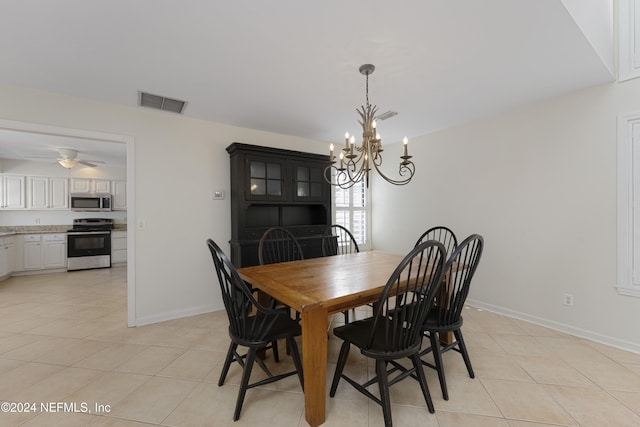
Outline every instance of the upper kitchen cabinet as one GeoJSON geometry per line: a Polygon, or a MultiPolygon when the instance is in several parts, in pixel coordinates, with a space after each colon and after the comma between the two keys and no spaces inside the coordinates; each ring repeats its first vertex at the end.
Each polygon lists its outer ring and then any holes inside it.
{"type": "Polygon", "coordinates": [[[0,175],[0,209],[25,209],[26,207],[25,176],[9,175],[0,175]]]}
{"type": "Polygon", "coordinates": [[[71,178],[70,185],[70,193],[111,193],[111,181],[107,179],[74,178],[71,178]]]}
{"type": "Polygon", "coordinates": [[[68,178],[50,177],[28,176],[28,207],[31,209],[58,209],[62,210],[69,209],[69,201],[68,178]]]}
{"type": "Polygon", "coordinates": [[[275,226],[285,227],[293,233],[301,245],[305,258],[321,256],[321,239],[326,226],[330,224],[331,210],[331,199],[330,184],[323,179],[323,172],[328,163],[328,156],[238,143],[233,143],[227,149],[230,156],[231,176],[231,214],[232,218],[231,259],[236,266],[243,267],[258,264],[257,250],[260,238],[267,228],[275,226]]]}
{"type": "Polygon", "coordinates": [[[112,204],[112,210],[127,210],[127,182],[124,180],[111,180],[112,204]]]}

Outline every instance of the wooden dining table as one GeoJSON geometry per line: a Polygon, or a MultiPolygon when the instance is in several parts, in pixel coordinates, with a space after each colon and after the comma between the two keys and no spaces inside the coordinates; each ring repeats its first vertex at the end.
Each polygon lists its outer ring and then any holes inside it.
{"type": "Polygon", "coordinates": [[[324,423],[326,415],[326,386],[328,331],[330,315],[377,301],[381,292],[392,273],[404,256],[378,251],[332,256],[281,263],[248,267],[238,269],[241,278],[254,287],[292,308],[301,314],[302,336],[302,357],[304,376],[305,417],[307,422],[314,427],[324,423]]]}

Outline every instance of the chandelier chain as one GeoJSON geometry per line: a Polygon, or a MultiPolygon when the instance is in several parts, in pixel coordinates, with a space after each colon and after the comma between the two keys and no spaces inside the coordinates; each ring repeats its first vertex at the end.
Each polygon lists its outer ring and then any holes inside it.
{"type": "Polygon", "coordinates": [[[369,84],[368,86],[369,73],[367,73],[366,76],[366,105],[368,109],[369,107],[369,84]]]}

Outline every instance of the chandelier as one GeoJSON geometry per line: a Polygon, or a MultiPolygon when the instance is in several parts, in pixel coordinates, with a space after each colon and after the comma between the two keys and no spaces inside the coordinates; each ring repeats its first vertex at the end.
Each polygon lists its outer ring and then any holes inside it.
{"type": "Polygon", "coordinates": [[[368,85],[369,75],[374,72],[375,66],[371,64],[365,64],[359,67],[359,72],[366,76],[366,106],[362,106],[356,110],[360,116],[359,122],[363,131],[361,146],[355,146],[355,138],[347,132],[345,136],[345,146],[340,150],[338,160],[334,155],[334,144],[330,145],[329,165],[325,169],[325,179],[333,185],[346,189],[351,187],[355,184],[364,180],[367,187],[369,186],[369,173],[373,167],[384,180],[395,185],[405,185],[411,180],[415,172],[415,166],[408,154],[408,138],[403,138],[403,150],[400,160],[398,174],[400,178],[394,179],[387,176],[380,170],[382,163],[382,154],[383,150],[381,136],[377,133],[376,122],[377,106],[369,104],[369,90],[368,85]]]}

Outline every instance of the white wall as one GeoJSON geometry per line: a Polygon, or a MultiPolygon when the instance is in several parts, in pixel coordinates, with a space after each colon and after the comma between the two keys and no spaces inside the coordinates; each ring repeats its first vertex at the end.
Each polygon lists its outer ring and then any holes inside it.
{"type": "MultiPolygon", "coordinates": [[[[212,201],[209,194],[214,190],[224,190],[228,196],[230,186],[229,158],[225,149],[232,141],[320,153],[326,152],[327,144],[298,138],[190,119],[177,115],[149,109],[118,106],[9,86],[0,85],[0,119],[20,121],[134,137],[135,217],[146,220],[146,229],[135,231],[135,324],[143,324],[222,308],[211,260],[204,240],[213,238],[228,252],[230,235],[230,205],[228,197],[220,201],[212,201]]],[[[134,218],[129,218],[130,232],[136,222],[134,218]]]]}
{"type": "Polygon", "coordinates": [[[468,300],[475,305],[536,322],[599,341],[640,352],[639,298],[618,295],[616,289],[616,121],[618,114],[640,110],[640,80],[612,83],[573,93],[490,118],[411,140],[411,149],[417,168],[416,177],[407,187],[398,188],[379,181],[374,182],[373,229],[375,247],[405,253],[422,231],[433,225],[449,225],[461,239],[476,231],[484,236],[486,247],[468,300]],[[562,306],[564,292],[574,294],[574,307],[562,306]]]}

